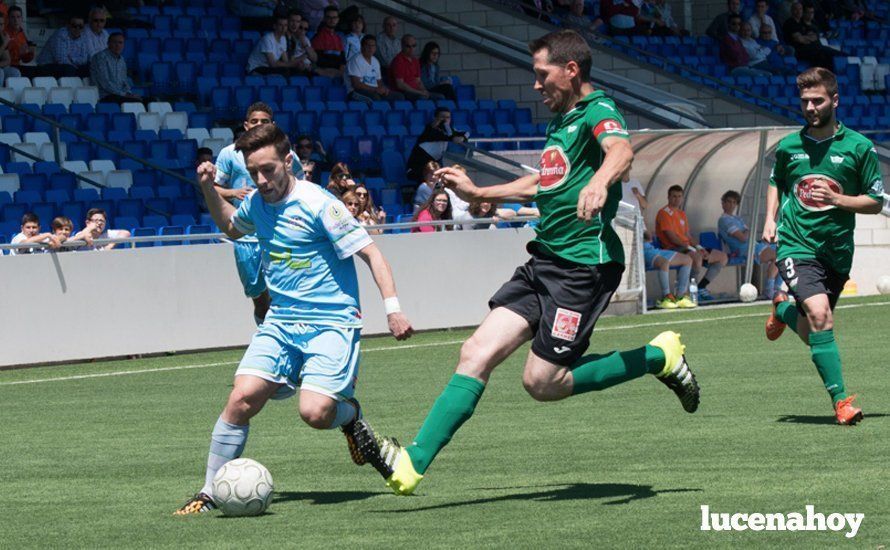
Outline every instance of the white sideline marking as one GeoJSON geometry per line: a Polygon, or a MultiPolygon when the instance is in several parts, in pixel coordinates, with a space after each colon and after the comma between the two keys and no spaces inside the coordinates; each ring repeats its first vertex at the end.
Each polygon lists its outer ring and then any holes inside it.
{"type": "MultiPolygon", "coordinates": [[[[238,364],[237,361],[198,364],[148,369],[79,375],[41,379],[4,382],[0,382],[0,386],[7,386],[87,379],[138,374],[171,371],[196,369],[238,364]]],[[[462,344],[465,340],[389,346],[362,350],[363,353],[435,347],[462,344]]],[[[671,321],[669,325],[700,323],[758,317],[764,317],[762,313],[714,317],[701,319],[692,319],[671,321]]],[[[599,332],[659,326],[664,326],[667,322],[659,322],[598,328],[594,332],[599,332]]],[[[853,309],[863,307],[877,307],[890,305],[890,302],[879,302],[859,304],[839,305],[834,309],[853,309]]]]}

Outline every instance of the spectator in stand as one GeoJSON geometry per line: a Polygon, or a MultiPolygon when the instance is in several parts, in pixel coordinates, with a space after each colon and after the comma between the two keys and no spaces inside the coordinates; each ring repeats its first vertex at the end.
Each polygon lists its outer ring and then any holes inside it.
{"type": "Polygon", "coordinates": [[[316,68],[317,55],[312,47],[306,33],[308,29],[308,23],[303,20],[299,12],[292,12],[288,15],[287,22],[287,54],[292,63],[292,74],[312,74],[316,68]]]}
{"type": "Polygon", "coordinates": [[[214,157],[212,149],[205,147],[199,147],[196,151],[196,159],[194,164],[195,168],[196,168],[205,162],[212,162],[214,157]]]}
{"type": "Polygon", "coordinates": [[[771,51],[768,57],[768,61],[772,66],[779,67],[787,66],[783,56],[790,55],[794,55],[794,47],[781,44],[775,36],[773,28],[763,24],[760,28],[760,33],[757,42],[762,46],[769,47],[771,51]]]}
{"type": "Polygon", "coordinates": [[[592,20],[584,13],[585,8],[585,4],[584,0],[573,0],[569,9],[569,13],[562,17],[563,26],[569,27],[579,31],[586,31],[596,33],[603,33],[606,29],[603,20],[599,18],[592,20]]]}
{"type": "MultiPolygon", "coordinates": [[[[741,195],[733,189],[724,193],[721,198],[721,205],[723,212],[718,221],[718,231],[721,239],[729,249],[729,258],[747,258],[750,231],[748,226],[742,218],[735,214],[741,200],[741,195]]],[[[776,289],[781,287],[782,282],[776,263],[776,246],[759,240],[755,245],[754,254],[754,264],[767,266],[767,280],[763,290],[764,296],[768,299],[772,299],[776,289]]]]}
{"type": "Polygon", "coordinates": [[[441,93],[428,91],[421,80],[420,61],[415,55],[417,47],[417,40],[413,35],[407,34],[402,37],[402,50],[393,60],[390,66],[391,89],[402,93],[409,99],[445,99],[441,93]]]}
{"type": "Polygon", "coordinates": [[[884,22],[884,20],[878,17],[874,12],[869,9],[866,0],[841,0],[838,2],[831,2],[836,5],[836,10],[839,11],[839,16],[852,21],[871,21],[884,22]]]}
{"type": "MultiPolygon", "coordinates": [[[[774,64],[777,56],[771,56],[772,50],[768,47],[761,44],[752,37],[753,30],[749,22],[743,22],[740,34],[740,39],[749,57],[748,68],[777,75],[792,75],[797,74],[794,69],[785,66],[784,61],[778,57],[778,63],[774,64]]],[[[769,32],[769,27],[765,26],[766,32],[769,32]]]]}
{"type": "Polygon", "coordinates": [[[351,191],[357,186],[347,164],[343,162],[336,162],[332,168],[327,186],[327,190],[334,195],[339,198],[347,191],[351,191]]]}
{"type": "Polygon", "coordinates": [[[305,18],[308,21],[310,28],[318,29],[319,25],[323,22],[326,15],[326,8],[333,7],[339,9],[339,5],[337,0],[300,0],[300,8],[305,18]]]}
{"type": "Polygon", "coordinates": [[[307,161],[301,161],[302,167],[303,167],[304,179],[313,183],[318,183],[315,177],[316,171],[316,162],[309,160],[307,161]]]}
{"type": "Polygon", "coordinates": [[[287,18],[276,18],[273,24],[272,31],[263,36],[255,46],[247,59],[247,73],[260,75],[277,74],[289,76],[292,69],[298,65],[290,59],[287,52],[287,41],[286,36],[288,24],[287,18]]]}
{"type": "MultiPolygon", "coordinates": [[[[341,199],[356,219],[364,226],[372,226],[385,223],[386,214],[382,209],[378,209],[374,206],[373,201],[367,188],[363,185],[359,184],[352,190],[344,192],[341,199]],[[354,211],[350,204],[353,200],[355,200],[354,211]]],[[[381,234],[384,232],[378,229],[372,230],[368,229],[369,234],[381,234]]]]}
{"type": "Polygon", "coordinates": [[[729,31],[729,18],[732,16],[741,16],[741,0],[727,0],[727,11],[716,16],[706,30],[706,34],[720,44],[723,38],[729,31]]]}
{"type": "Polygon", "coordinates": [[[733,15],[729,17],[727,34],[723,36],[720,42],[720,59],[730,68],[730,73],[734,76],[769,76],[771,72],[757,68],[751,66],[752,61],[740,35],[742,23],[742,19],[740,15],[733,15]]]}
{"type": "Polygon", "coordinates": [[[364,36],[365,26],[365,21],[363,16],[359,15],[353,19],[350,25],[350,32],[345,37],[345,58],[348,64],[352,57],[359,54],[361,50],[361,41],[364,36]]]}
{"type": "Polygon", "coordinates": [[[407,161],[407,175],[409,179],[418,183],[423,181],[424,167],[430,161],[441,162],[449,143],[453,142],[460,143],[467,141],[467,133],[456,131],[451,125],[451,113],[449,109],[440,107],[435,110],[434,119],[426,126],[414,145],[407,161]]]}
{"type": "Polygon", "coordinates": [[[656,36],[677,36],[688,35],[689,33],[680,27],[673,18],[670,5],[666,4],[665,0],[645,0],[640,7],[640,12],[638,19],[642,27],[644,34],[656,36]]]}
{"type": "MultiPolygon", "coordinates": [[[[452,212],[452,219],[457,220],[464,220],[470,218],[469,209],[470,207],[470,203],[459,197],[455,191],[446,187],[445,190],[449,196],[452,212]]],[[[458,170],[466,174],[467,172],[466,168],[459,164],[454,164],[450,167],[455,170],[458,170]]]]}
{"type": "Polygon", "coordinates": [[[301,135],[297,137],[296,153],[301,163],[314,162],[315,164],[316,173],[325,170],[329,165],[327,158],[327,154],[321,143],[317,141],[313,141],[311,137],[307,135],[301,135]]]}
{"type": "Polygon", "coordinates": [[[648,231],[644,231],[644,261],[646,270],[656,270],[662,297],[655,302],[655,307],[661,309],[693,308],[697,307],[689,295],[689,286],[692,262],[691,257],[686,254],[674,251],[660,249],[656,247],[648,231]],[[671,292],[669,269],[675,266],[679,266],[676,283],[676,293],[671,292]]]}
{"type": "Polygon", "coordinates": [[[405,99],[401,93],[392,91],[384,85],[379,60],[374,56],[376,49],[376,39],[373,35],[369,34],[363,37],[361,41],[361,51],[348,62],[344,80],[348,94],[347,99],[366,102],[370,106],[373,101],[384,100],[392,100],[405,99]]]}
{"type": "MultiPolygon", "coordinates": [[[[21,232],[14,236],[10,244],[46,243],[50,249],[57,250],[60,246],[61,242],[58,237],[49,232],[40,233],[40,221],[38,216],[34,213],[28,212],[22,217],[21,232]]],[[[33,248],[26,248],[10,249],[9,255],[19,255],[46,252],[46,249],[42,247],[35,247],[33,248]]],[[[10,10],[15,9],[15,5],[10,10]]]]}
{"type": "Polygon", "coordinates": [[[8,8],[6,31],[8,38],[6,46],[10,56],[10,65],[20,71],[22,75],[30,77],[33,67],[24,68],[23,64],[31,62],[34,59],[36,52],[35,44],[28,39],[24,30],[23,23],[23,13],[21,8],[15,5],[8,8]]]}
{"type": "Polygon", "coordinates": [[[797,59],[814,67],[822,67],[834,71],[833,55],[841,53],[822,45],[819,39],[819,29],[813,22],[815,10],[812,5],[804,6],[799,2],[795,2],[791,9],[791,17],[783,24],[783,33],[786,39],[794,48],[797,59]]]}
{"type": "Polygon", "coordinates": [[[229,12],[241,19],[241,28],[247,30],[260,30],[267,29],[270,21],[275,16],[275,9],[277,4],[276,0],[228,0],[226,3],[229,12]]]}
{"type": "MultiPolygon", "coordinates": [[[[52,234],[56,236],[60,243],[65,243],[69,241],[85,241],[88,247],[93,247],[93,240],[89,229],[84,229],[72,236],[73,228],[73,221],[69,218],[64,216],[60,216],[53,219],[51,223],[52,234]]],[[[73,248],[63,247],[58,251],[66,251],[73,250],[73,248]]]]}
{"type": "Polygon", "coordinates": [[[432,41],[427,43],[424,47],[420,57],[421,79],[422,84],[428,91],[442,94],[448,99],[455,101],[456,95],[452,79],[450,77],[442,75],[439,68],[440,48],[437,43],[432,41]]]}
{"type": "Polygon", "coordinates": [[[105,28],[107,23],[108,13],[103,7],[93,7],[88,14],[87,27],[83,34],[84,39],[87,45],[86,48],[89,59],[94,55],[106,49],[110,35],[105,28]]]}
{"type": "Polygon", "coordinates": [[[5,84],[6,78],[15,77],[21,77],[21,72],[17,68],[11,66],[11,58],[10,53],[7,47],[10,39],[6,32],[6,16],[0,12],[0,87],[5,84]]]}
{"type": "Polygon", "coordinates": [[[608,25],[609,33],[614,36],[628,36],[637,34],[638,17],[640,9],[635,0],[603,0],[601,3],[601,15],[608,25]]]}
{"type": "MultiPolygon", "coordinates": [[[[4,20],[4,24],[7,17],[9,7],[5,2],[4,0],[0,0],[0,16],[2,16],[4,20]]],[[[0,26],[0,29],[2,29],[2,26],[0,26]]]]}
{"type": "Polygon", "coordinates": [[[631,205],[642,213],[648,208],[648,204],[642,184],[638,179],[632,178],[628,172],[622,178],[622,201],[631,205]]]}
{"type": "Polygon", "coordinates": [[[144,102],[143,98],[132,93],[130,84],[127,75],[127,65],[122,55],[125,38],[123,33],[115,32],[109,36],[107,48],[93,56],[90,61],[90,77],[93,84],[97,86],[99,90],[100,102],[122,103],[129,102],[144,102]]]}
{"type": "Polygon", "coordinates": [[[56,30],[44,46],[37,58],[40,75],[57,77],[74,76],[84,77],[89,75],[89,56],[86,39],[83,33],[84,27],[84,19],[80,16],[72,16],[69,20],[67,26],[56,30]]]}
{"type": "Polygon", "coordinates": [[[342,39],[335,31],[339,18],[339,11],[337,7],[333,6],[328,6],[324,11],[324,20],[312,40],[311,43],[317,53],[318,59],[317,64],[319,67],[336,70],[338,75],[342,75],[345,64],[344,53],[344,47],[342,39]]]}
{"type": "Polygon", "coordinates": [[[430,197],[437,188],[441,189],[441,180],[434,174],[440,167],[439,163],[435,161],[429,161],[424,165],[422,182],[418,185],[413,198],[413,209],[415,214],[426,204],[430,197]]]}
{"type": "Polygon", "coordinates": [[[394,16],[387,16],[383,22],[384,31],[377,35],[377,56],[384,70],[388,69],[392,61],[401,51],[401,39],[398,33],[399,22],[394,16]]]}
{"type": "Polygon", "coordinates": [[[387,214],[383,208],[376,206],[368,188],[363,184],[358,184],[354,190],[358,198],[362,201],[361,208],[365,215],[376,224],[381,224],[386,223],[387,214]]]}
{"type": "MultiPolygon", "coordinates": [[[[119,239],[128,238],[132,235],[129,230],[111,230],[107,229],[107,216],[105,211],[100,208],[92,208],[87,211],[84,231],[88,232],[89,236],[94,240],[99,239],[119,239]]],[[[102,245],[89,245],[81,249],[85,250],[110,250],[116,247],[118,243],[109,243],[102,245]]]]}
{"type": "Polygon", "coordinates": [[[752,33],[754,37],[761,37],[761,28],[765,26],[772,29],[772,36],[777,36],[775,23],[772,17],[767,13],[769,9],[769,5],[767,0],[758,0],[755,4],[755,13],[746,21],[752,26],[752,33]]]}
{"type": "MultiPolygon", "coordinates": [[[[497,205],[490,202],[481,202],[477,201],[470,204],[468,209],[466,218],[454,217],[455,221],[460,221],[465,223],[456,227],[462,230],[472,230],[497,229],[497,221],[499,219],[497,205]],[[493,223],[466,223],[469,221],[486,218],[493,218],[497,220],[493,223]]],[[[511,210],[504,210],[504,212],[514,212],[511,210]]]]}
{"type": "MultiPolygon", "coordinates": [[[[412,221],[421,222],[444,220],[452,220],[450,198],[443,188],[431,195],[415,214],[412,221]]],[[[429,226],[415,227],[411,229],[411,233],[422,232],[434,232],[453,229],[453,225],[446,225],[444,226],[429,226]]]]}
{"type": "Polygon", "coordinates": [[[699,301],[714,299],[706,288],[719,273],[728,261],[727,255],[721,250],[713,249],[706,249],[692,239],[687,217],[685,213],[681,208],[684,194],[682,187],[673,184],[668,191],[668,204],[659,211],[656,217],[656,234],[664,249],[676,251],[691,256],[697,278],[705,262],[708,263],[707,271],[699,281],[698,286],[699,301]]]}

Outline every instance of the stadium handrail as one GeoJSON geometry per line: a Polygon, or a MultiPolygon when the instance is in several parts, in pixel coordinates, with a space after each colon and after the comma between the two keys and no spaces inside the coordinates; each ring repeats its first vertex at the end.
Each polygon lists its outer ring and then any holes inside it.
{"type": "MultiPolygon", "coordinates": [[[[661,64],[676,66],[682,71],[675,74],[682,76],[682,72],[686,71],[698,77],[715,83],[718,92],[725,88],[748,96],[754,99],[766,102],[792,114],[787,118],[793,118],[797,115],[798,111],[780,103],[775,102],[771,99],[753,93],[748,90],[724,82],[717,77],[699,71],[674,60],[635,46],[629,42],[614,39],[614,37],[585,29],[571,28],[582,33],[589,42],[600,43],[608,42],[633,51],[639,54],[657,59],[661,64]]],[[[484,4],[503,7],[518,8],[521,4],[514,0],[479,0],[484,4]]],[[[511,14],[534,21],[538,24],[550,26],[555,29],[564,28],[549,24],[545,21],[529,17],[523,13],[511,11],[511,14]]],[[[521,5],[529,9],[534,9],[534,6],[521,5]]],[[[645,63],[655,66],[659,66],[644,60],[645,63]]],[[[613,47],[613,50],[621,51],[613,47]]]]}
{"type": "MultiPolygon", "coordinates": [[[[524,44],[519,41],[497,35],[484,29],[468,26],[414,4],[400,0],[356,0],[359,3],[387,14],[397,16],[427,30],[476,49],[520,68],[531,71],[528,52],[524,44]],[[433,23],[417,17],[413,13],[420,14],[432,18],[433,23]],[[467,34],[456,32],[451,28],[460,30],[467,34]],[[476,39],[471,38],[466,34],[474,35],[476,39]]],[[[622,108],[656,120],[666,125],[679,128],[696,128],[708,126],[702,117],[693,120],[690,112],[677,109],[660,102],[656,102],[635,90],[648,86],[635,83],[634,87],[617,85],[621,78],[612,78],[608,80],[599,77],[591,70],[592,81],[599,87],[609,91],[613,98],[622,108]]],[[[675,95],[678,100],[690,101],[675,95]]],[[[663,94],[665,90],[657,90],[663,94]]]]}

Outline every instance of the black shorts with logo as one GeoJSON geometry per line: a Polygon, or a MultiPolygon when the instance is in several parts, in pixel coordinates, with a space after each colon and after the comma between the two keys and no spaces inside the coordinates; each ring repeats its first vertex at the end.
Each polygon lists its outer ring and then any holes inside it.
{"type": "Polygon", "coordinates": [[[804,259],[786,258],[777,261],[781,276],[797,302],[797,310],[802,316],[806,315],[802,305],[806,299],[819,294],[826,294],[829,300],[830,308],[834,309],[849,275],[841,274],[826,266],[817,259],[804,259]]]}
{"type": "Polygon", "coordinates": [[[534,334],[532,348],[535,354],[548,361],[563,366],[570,366],[585,352],[598,317],[602,314],[620,283],[624,265],[616,262],[590,266],[578,264],[536,252],[527,263],[517,268],[511,280],[502,286],[489,301],[489,308],[504,307],[522,316],[529,324],[534,334]]]}

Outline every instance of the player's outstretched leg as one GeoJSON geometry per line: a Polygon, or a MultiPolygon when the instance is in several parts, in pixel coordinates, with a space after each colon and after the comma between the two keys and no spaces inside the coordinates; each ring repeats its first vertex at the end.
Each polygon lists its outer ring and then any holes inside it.
{"type": "Polygon", "coordinates": [[[359,402],[353,398],[347,398],[343,403],[351,404],[355,410],[354,418],[350,421],[341,425],[340,427],[346,439],[349,452],[351,458],[355,464],[361,466],[367,462],[365,457],[360,451],[356,436],[358,421],[362,419],[362,414],[359,402]]]}
{"type": "Polygon", "coordinates": [[[777,291],[772,299],[773,309],[769,317],[766,322],[765,329],[767,339],[773,341],[778,339],[783,333],[787,325],[792,327],[796,332],[798,315],[795,305],[788,301],[788,296],[785,292],[777,291]]]}
{"type": "Polygon", "coordinates": [[[685,356],[685,347],[680,340],[680,334],[672,331],[665,331],[656,336],[648,345],[659,348],[663,351],[665,358],[663,369],[655,376],[676,394],[686,412],[692,413],[697,410],[700,400],[700,390],[694,375],[690,369],[685,356]]]}
{"type": "Polygon", "coordinates": [[[190,499],[180,508],[173,514],[178,515],[184,515],[197,514],[211,511],[217,508],[210,496],[202,492],[200,492],[190,499]]]}

